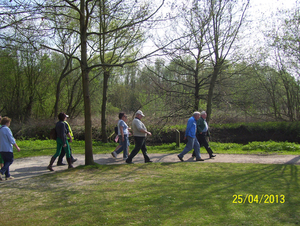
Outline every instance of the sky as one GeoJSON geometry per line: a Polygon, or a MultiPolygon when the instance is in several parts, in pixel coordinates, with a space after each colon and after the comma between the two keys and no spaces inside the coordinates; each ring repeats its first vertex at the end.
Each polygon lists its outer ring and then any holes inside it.
{"type": "MultiPolygon", "coordinates": [[[[279,20],[276,14],[279,10],[289,9],[293,8],[296,4],[297,0],[250,0],[250,6],[247,11],[247,20],[251,22],[246,25],[244,31],[242,31],[246,33],[245,37],[245,42],[250,44],[250,43],[257,47],[263,46],[262,40],[264,39],[263,32],[271,28],[274,24],[278,24],[279,20]]],[[[149,41],[148,46],[144,47],[147,52],[153,50],[153,46],[149,41]]],[[[165,32],[165,28],[160,27],[157,31],[161,36],[165,32]]],[[[179,3],[186,0],[177,0],[177,4],[181,4],[179,3]]],[[[161,0],[154,0],[157,2],[161,2],[161,0]]],[[[170,0],[171,2],[174,0],[170,0]]],[[[162,10],[165,12],[167,11],[162,10]]]]}

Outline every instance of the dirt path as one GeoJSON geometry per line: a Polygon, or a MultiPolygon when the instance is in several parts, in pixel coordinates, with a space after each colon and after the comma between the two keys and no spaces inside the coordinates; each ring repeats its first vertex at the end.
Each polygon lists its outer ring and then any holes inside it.
{"type": "MultiPolygon", "coordinates": [[[[226,163],[247,163],[270,164],[295,164],[300,165],[300,155],[252,155],[230,154],[217,154],[216,158],[210,159],[208,158],[208,154],[201,154],[201,157],[206,161],[202,162],[197,162],[197,164],[206,164],[219,162],[226,163]]],[[[11,174],[16,179],[23,179],[31,177],[49,173],[53,173],[46,169],[46,168],[49,163],[51,156],[42,156],[40,157],[33,157],[18,159],[16,159],[10,168],[11,174]]],[[[127,164],[123,160],[120,154],[117,159],[112,158],[111,154],[94,154],[94,161],[99,164],[127,164]]],[[[150,158],[153,162],[176,162],[182,164],[178,158],[177,159],[177,154],[149,154],[150,158]]],[[[79,160],[74,163],[74,167],[85,164],[84,155],[75,155],[73,156],[79,160]]],[[[138,154],[133,160],[134,163],[143,163],[143,158],[142,154],[138,154]]],[[[67,165],[63,166],[56,166],[56,161],[54,167],[54,171],[61,171],[67,169],[67,165]]],[[[184,156],[184,160],[187,162],[191,162],[195,161],[191,158],[191,153],[189,153],[184,156]]]]}

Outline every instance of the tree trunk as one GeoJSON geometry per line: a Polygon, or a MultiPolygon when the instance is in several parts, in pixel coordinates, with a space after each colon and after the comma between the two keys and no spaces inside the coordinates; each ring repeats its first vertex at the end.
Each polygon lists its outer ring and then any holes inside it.
{"type": "Polygon", "coordinates": [[[84,105],[85,125],[85,165],[92,165],[94,164],[92,147],[92,131],[91,108],[91,103],[89,91],[89,71],[87,59],[87,29],[86,24],[85,9],[85,2],[86,1],[82,0],[80,2],[80,9],[81,13],[80,17],[81,49],[81,63],[82,77],[84,105]]]}
{"type": "Polygon", "coordinates": [[[214,87],[219,73],[220,72],[221,64],[219,64],[218,61],[214,67],[214,69],[210,83],[208,94],[207,107],[207,111],[206,109],[207,116],[206,120],[209,124],[209,122],[211,116],[212,108],[212,103],[214,87]]]}
{"type": "Polygon", "coordinates": [[[110,72],[106,70],[104,70],[104,74],[103,89],[102,105],[101,120],[101,125],[102,142],[107,143],[108,141],[108,139],[106,129],[106,113],[107,99],[108,81],[110,74],[110,72]]]}

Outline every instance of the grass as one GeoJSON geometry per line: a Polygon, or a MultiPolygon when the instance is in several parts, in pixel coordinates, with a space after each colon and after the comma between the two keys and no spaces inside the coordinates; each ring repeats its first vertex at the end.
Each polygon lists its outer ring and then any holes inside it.
{"type": "MultiPolygon", "coordinates": [[[[283,142],[278,142],[268,141],[266,142],[252,142],[246,145],[231,143],[222,143],[210,142],[210,146],[215,153],[222,154],[283,154],[300,155],[300,145],[295,143],[283,142]]],[[[34,156],[53,155],[56,150],[56,142],[52,140],[20,140],[16,142],[21,149],[21,152],[14,152],[14,158],[20,158],[34,156]]],[[[186,146],[182,143],[180,148],[176,147],[175,143],[170,144],[165,144],[157,146],[148,146],[148,153],[163,153],[168,154],[178,153],[186,146]]],[[[109,153],[113,151],[117,145],[117,143],[103,143],[99,141],[93,141],[93,154],[105,154],[109,153]]],[[[71,143],[72,151],[75,154],[85,154],[85,146],[84,141],[75,141],[71,143]]],[[[200,151],[205,153],[206,151],[202,147],[200,151]]],[[[133,146],[132,144],[129,150],[132,150],[133,146]]]]}
{"type": "MultiPolygon", "coordinates": [[[[118,165],[106,165],[80,166],[74,169],[25,179],[0,183],[1,225],[81,225],[188,225],[300,225],[299,165],[277,165],[226,163],[217,163],[203,164],[196,162],[176,163],[165,163],[118,165]]],[[[267,142],[253,142],[247,145],[211,143],[212,149],[217,153],[242,153],[295,154],[299,155],[299,145],[292,143],[278,143],[271,141],[267,142]]],[[[44,155],[53,155],[55,151],[55,141],[49,140],[19,140],[18,144],[22,152],[14,152],[16,158],[44,155]]],[[[149,153],[178,153],[183,149],[184,143],[178,150],[173,143],[149,147],[149,153]]],[[[116,143],[105,144],[95,141],[93,145],[93,153],[109,153],[116,147],[116,143]]],[[[84,141],[76,141],[71,144],[74,154],[84,154],[84,141]]]]}
{"type": "Polygon", "coordinates": [[[1,184],[1,225],[113,225],[295,225],[300,224],[299,193],[299,175],[300,165],[277,165],[214,163],[208,164],[186,163],[162,163],[148,164],[80,166],[74,169],[27,179],[20,181],[16,180],[1,184]],[[236,195],[240,195],[244,199],[248,193],[262,198],[262,195],[285,195],[284,204],[282,198],[272,203],[264,203],[267,198],[263,199],[262,203],[233,203],[236,195]]]}

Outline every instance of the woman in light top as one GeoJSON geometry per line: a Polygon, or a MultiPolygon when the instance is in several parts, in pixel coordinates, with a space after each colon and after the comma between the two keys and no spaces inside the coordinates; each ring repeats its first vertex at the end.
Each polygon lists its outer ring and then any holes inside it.
{"type": "Polygon", "coordinates": [[[6,180],[13,179],[14,179],[11,175],[10,177],[9,167],[13,162],[13,145],[18,151],[19,153],[20,149],[17,144],[9,127],[11,122],[11,119],[7,117],[3,117],[1,120],[0,135],[0,153],[4,162],[4,166],[1,168],[0,173],[0,180],[3,180],[1,176],[5,174],[5,176],[6,180]]]}
{"type": "Polygon", "coordinates": [[[119,145],[117,150],[111,153],[114,158],[116,158],[119,153],[123,151],[123,159],[126,160],[128,156],[129,137],[129,129],[130,129],[126,123],[127,121],[127,115],[123,112],[119,113],[118,129],[119,145]]]}

